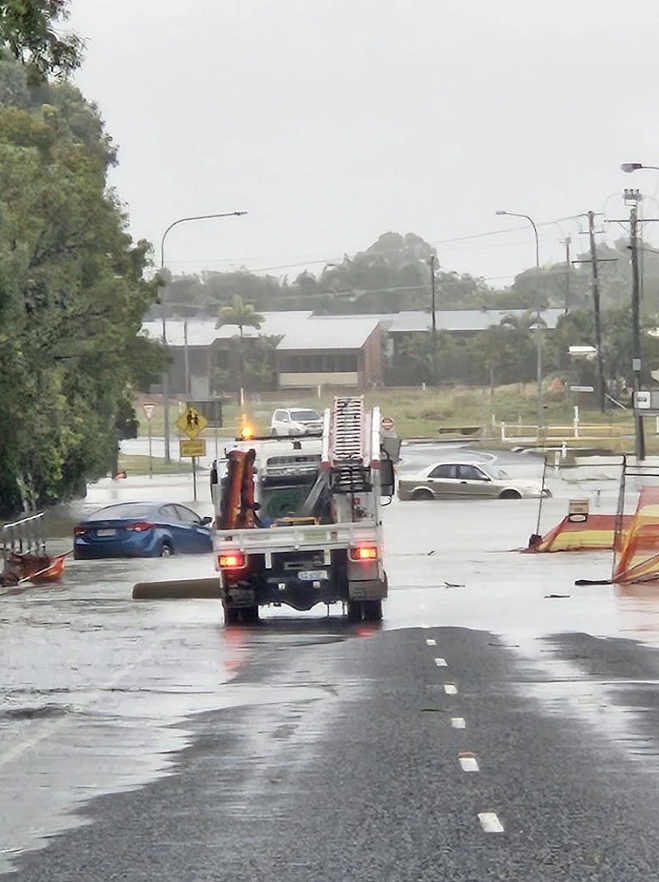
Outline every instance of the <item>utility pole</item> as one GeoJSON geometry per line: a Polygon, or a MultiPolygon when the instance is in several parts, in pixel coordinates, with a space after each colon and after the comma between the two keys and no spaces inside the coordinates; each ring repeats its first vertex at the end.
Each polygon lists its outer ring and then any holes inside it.
{"type": "Polygon", "coordinates": [[[435,270],[436,255],[432,254],[429,261],[431,278],[431,294],[432,328],[432,360],[433,382],[434,387],[438,385],[438,370],[437,347],[436,305],[435,270]]]}
{"type": "Polygon", "coordinates": [[[631,191],[625,190],[625,198],[630,203],[630,242],[632,277],[632,366],[634,377],[634,409],[635,431],[635,451],[637,462],[645,458],[645,447],[643,417],[639,414],[636,404],[637,393],[641,390],[642,367],[641,354],[640,311],[640,279],[638,253],[638,203],[642,198],[639,190],[631,191]]]}
{"type": "Polygon", "coordinates": [[[566,315],[569,311],[570,301],[570,286],[571,278],[570,280],[571,268],[571,255],[570,251],[571,241],[571,237],[568,233],[565,238],[564,242],[566,249],[566,279],[565,294],[564,311],[566,315]]]}
{"type": "Polygon", "coordinates": [[[183,323],[184,337],[184,356],[185,378],[185,385],[186,395],[189,401],[191,397],[191,390],[190,367],[189,357],[188,336],[188,322],[186,318],[183,323]]]}
{"type": "Polygon", "coordinates": [[[592,210],[587,213],[592,279],[592,290],[594,314],[594,321],[597,367],[597,401],[600,412],[605,413],[605,385],[602,342],[600,296],[599,286],[598,265],[595,238],[595,214],[592,210]]]}
{"type": "MultiPolygon", "coordinates": [[[[642,374],[641,345],[640,310],[640,297],[641,289],[638,253],[639,249],[638,240],[639,223],[638,212],[638,204],[643,199],[639,189],[625,189],[623,193],[625,204],[630,206],[630,212],[629,219],[606,219],[607,223],[615,223],[623,225],[629,222],[630,228],[630,243],[629,248],[631,257],[632,279],[632,347],[633,395],[635,432],[635,452],[637,461],[645,459],[645,446],[643,418],[637,406],[638,394],[641,388],[642,374]]],[[[638,168],[645,167],[638,164],[626,164],[621,167],[626,171],[632,171],[638,168]]],[[[659,222],[659,218],[643,218],[641,223],[659,222]]]]}

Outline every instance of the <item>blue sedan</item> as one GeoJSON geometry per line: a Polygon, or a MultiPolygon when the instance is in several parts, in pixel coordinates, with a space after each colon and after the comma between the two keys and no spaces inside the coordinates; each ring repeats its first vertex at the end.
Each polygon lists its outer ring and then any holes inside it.
{"type": "Polygon", "coordinates": [[[180,503],[153,503],[135,502],[111,505],[97,511],[74,527],[74,558],[78,560],[126,557],[158,557],[184,553],[206,553],[212,551],[211,518],[201,518],[193,511],[180,503]]]}

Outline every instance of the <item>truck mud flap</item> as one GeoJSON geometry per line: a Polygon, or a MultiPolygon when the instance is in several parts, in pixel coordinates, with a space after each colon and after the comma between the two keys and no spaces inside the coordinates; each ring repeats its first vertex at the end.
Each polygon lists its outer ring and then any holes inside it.
{"type": "Polygon", "coordinates": [[[226,607],[234,608],[251,607],[255,606],[258,602],[256,592],[253,588],[232,588],[226,589],[223,593],[223,602],[226,607]]]}
{"type": "Polygon", "coordinates": [[[386,598],[388,593],[386,580],[375,579],[371,580],[349,581],[349,599],[362,601],[365,600],[380,600],[386,598]]]}

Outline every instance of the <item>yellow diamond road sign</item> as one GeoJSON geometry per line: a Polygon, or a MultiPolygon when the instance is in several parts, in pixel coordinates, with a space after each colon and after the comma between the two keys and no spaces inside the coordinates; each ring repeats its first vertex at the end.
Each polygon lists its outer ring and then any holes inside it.
{"type": "Polygon", "coordinates": [[[182,433],[187,435],[189,439],[194,439],[208,426],[208,421],[201,411],[190,405],[186,411],[182,414],[176,422],[176,426],[182,433]]]}

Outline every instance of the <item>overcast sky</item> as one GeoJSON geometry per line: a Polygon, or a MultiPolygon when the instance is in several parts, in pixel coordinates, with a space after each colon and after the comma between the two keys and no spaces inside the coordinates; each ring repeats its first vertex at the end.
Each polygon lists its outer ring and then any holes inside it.
{"type": "MultiPolygon", "coordinates": [[[[97,101],[120,153],[112,181],[130,211],[132,235],[158,242],[166,225],[181,216],[247,209],[249,216],[182,225],[169,236],[165,261],[175,272],[247,267],[295,277],[302,267],[364,249],[384,231],[415,232],[438,247],[440,265],[503,283],[535,260],[531,227],[508,234],[451,242],[447,240],[519,226],[515,219],[494,216],[497,209],[528,213],[539,223],[592,209],[616,218],[626,211],[619,195],[624,186],[638,186],[650,196],[659,184],[659,171],[619,172],[623,160],[659,165],[658,80],[659,4],[654,0],[623,3],[610,0],[359,0],[72,0],[72,25],[87,41],[86,61],[76,80],[88,98],[97,101]]],[[[541,261],[560,260],[562,234],[556,225],[541,226],[541,261]]],[[[567,221],[562,229],[583,243],[576,223],[567,221]]],[[[646,216],[659,216],[659,204],[647,199],[646,216]]]]}

